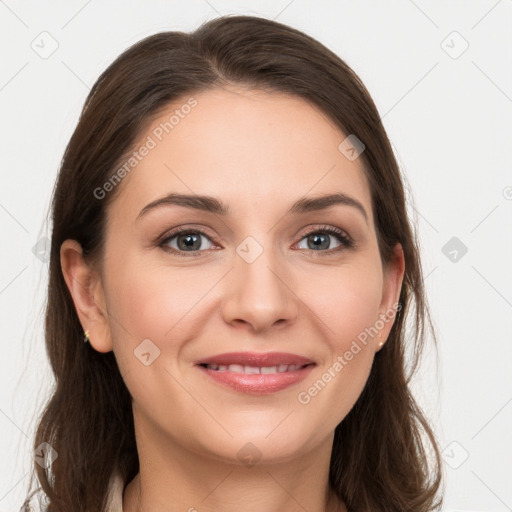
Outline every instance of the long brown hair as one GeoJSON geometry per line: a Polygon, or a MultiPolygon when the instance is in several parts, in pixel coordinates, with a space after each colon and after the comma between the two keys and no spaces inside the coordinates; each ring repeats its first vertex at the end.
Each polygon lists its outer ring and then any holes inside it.
{"type": "Polygon", "coordinates": [[[139,469],[130,396],[112,353],[100,353],[82,342],[83,331],[61,271],[59,251],[64,239],[78,240],[88,258],[98,258],[103,248],[107,207],[116,195],[115,189],[100,201],[93,193],[108,181],[137,139],[146,121],[173,101],[201,91],[232,84],[287,93],[307,100],[323,111],[345,134],[356,134],[366,147],[361,156],[369,183],[381,259],[387,263],[397,242],[402,245],[405,258],[405,274],[400,296],[400,308],[386,344],[376,355],[367,384],[351,411],[336,428],[330,466],[330,486],[352,512],[382,510],[416,512],[433,510],[441,505],[442,464],[434,433],[408,387],[419,363],[428,327],[433,332],[425,298],[418,244],[407,215],[403,181],[389,141],[375,105],[361,80],[345,62],[317,41],[294,28],[269,20],[250,16],[226,16],[207,22],[192,33],[162,32],[143,39],[122,53],[100,76],[87,97],[81,116],[63,157],[52,201],[52,233],[45,331],[47,351],[55,379],[54,390],[39,420],[33,448],[47,442],[59,455],[46,469],[35,462],[34,471],[46,498],[47,512],[101,512],[105,509],[109,477],[118,470],[126,482],[134,478],[139,469]],[[405,332],[405,320],[411,312],[413,330],[405,332]]]}

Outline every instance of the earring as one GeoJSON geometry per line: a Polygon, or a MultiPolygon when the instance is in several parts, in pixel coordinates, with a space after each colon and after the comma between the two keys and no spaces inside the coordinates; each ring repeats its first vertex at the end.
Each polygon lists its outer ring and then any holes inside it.
{"type": "Polygon", "coordinates": [[[89,333],[89,332],[87,329],[84,333],[84,343],[90,342],[89,333]]]}

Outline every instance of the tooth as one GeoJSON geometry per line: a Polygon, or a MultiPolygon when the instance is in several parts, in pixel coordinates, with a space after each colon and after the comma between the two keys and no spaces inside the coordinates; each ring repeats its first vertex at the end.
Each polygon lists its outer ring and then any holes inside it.
{"type": "Polygon", "coordinates": [[[242,365],[235,364],[231,364],[228,366],[228,370],[234,372],[240,373],[244,373],[244,366],[242,365]]]}
{"type": "Polygon", "coordinates": [[[255,366],[246,366],[238,364],[223,365],[211,364],[207,364],[206,366],[208,370],[223,371],[229,371],[237,373],[254,374],[271,374],[289,372],[295,371],[303,367],[300,365],[295,365],[281,364],[277,366],[265,366],[261,367],[255,366]]]}
{"type": "Polygon", "coordinates": [[[259,367],[245,366],[244,369],[245,373],[248,374],[260,374],[260,369],[259,367]]]}

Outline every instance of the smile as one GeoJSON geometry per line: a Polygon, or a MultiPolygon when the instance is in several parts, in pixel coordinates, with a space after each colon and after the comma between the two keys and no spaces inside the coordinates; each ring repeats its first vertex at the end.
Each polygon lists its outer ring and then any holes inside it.
{"type": "Polygon", "coordinates": [[[196,367],[215,382],[238,392],[256,395],[267,395],[287,388],[303,380],[317,364],[311,360],[294,354],[278,353],[255,353],[245,352],[237,353],[221,354],[196,362],[196,367]]]}
{"type": "Polygon", "coordinates": [[[222,372],[227,371],[251,375],[252,374],[273,374],[299,370],[305,366],[281,364],[278,366],[265,366],[261,367],[255,366],[245,366],[236,364],[224,365],[209,364],[204,366],[210,370],[218,371],[222,372]]]}

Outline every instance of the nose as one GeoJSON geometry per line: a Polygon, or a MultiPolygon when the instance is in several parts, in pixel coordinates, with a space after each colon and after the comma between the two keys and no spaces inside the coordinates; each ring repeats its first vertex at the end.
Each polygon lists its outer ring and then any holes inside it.
{"type": "Polygon", "coordinates": [[[283,264],[272,255],[272,251],[265,250],[255,261],[249,263],[237,255],[235,257],[234,266],[225,285],[225,297],[222,304],[222,314],[225,321],[238,328],[251,329],[255,332],[261,333],[275,326],[282,326],[293,323],[297,316],[299,308],[299,299],[293,290],[294,286],[290,273],[283,264]]]}

